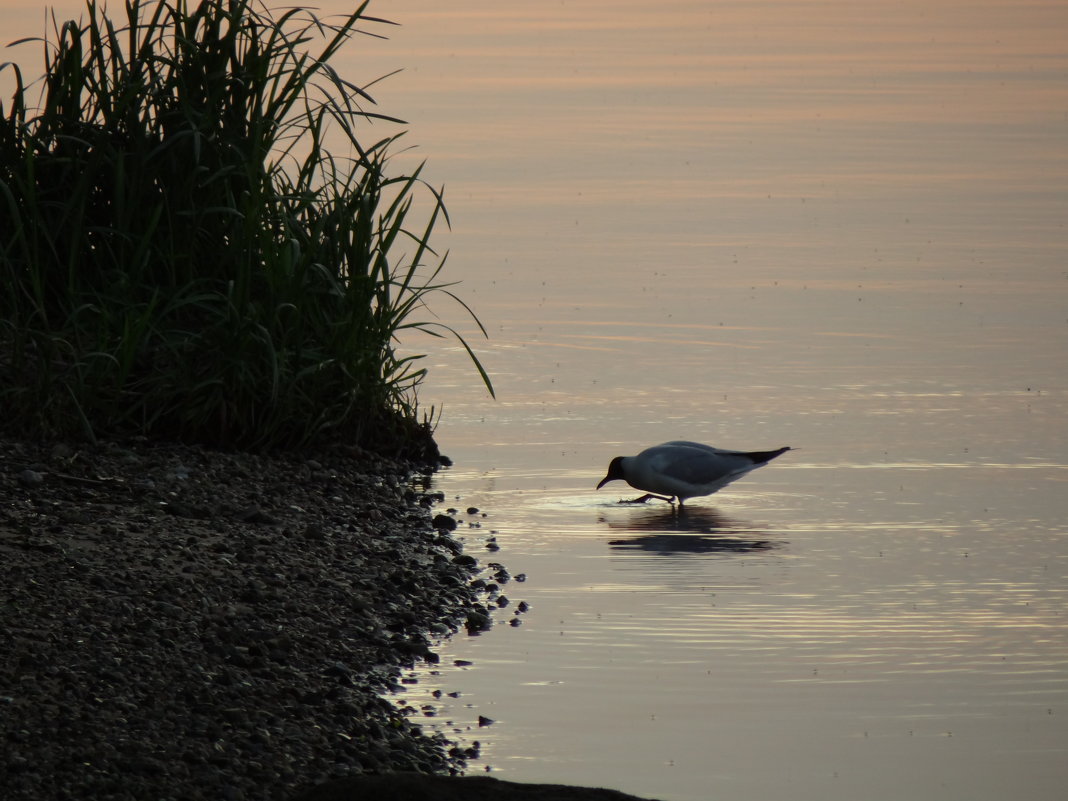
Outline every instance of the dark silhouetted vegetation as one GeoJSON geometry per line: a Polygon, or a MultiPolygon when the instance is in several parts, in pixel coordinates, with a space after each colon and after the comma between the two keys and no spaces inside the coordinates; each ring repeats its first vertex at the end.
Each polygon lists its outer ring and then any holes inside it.
{"type": "Polygon", "coordinates": [[[39,436],[145,436],[245,448],[298,447],[330,438],[373,447],[399,437],[428,435],[428,415],[418,407],[416,391],[425,374],[418,355],[401,356],[397,338],[415,331],[458,338],[491,393],[490,379],[458,331],[437,322],[425,304],[431,294],[465,306],[439,276],[445,258],[430,248],[431,233],[448,219],[441,194],[414,172],[391,176],[389,155],[399,133],[365,141],[375,127],[396,131],[399,120],[374,112],[371,96],[330,67],[331,57],[366,24],[378,31],[387,22],[364,15],[365,5],[341,20],[321,20],[307,9],[291,8],[277,16],[252,0],[126,1],[121,21],[90,0],[84,22],[52,22],[53,36],[12,43],[44,42],[45,77],[28,85],[17,65],[5,63],[17,86],[9,106],[0,109],[0,426],[39,436]],[[347,152],[335,157],[327,137],[347,152]]]}

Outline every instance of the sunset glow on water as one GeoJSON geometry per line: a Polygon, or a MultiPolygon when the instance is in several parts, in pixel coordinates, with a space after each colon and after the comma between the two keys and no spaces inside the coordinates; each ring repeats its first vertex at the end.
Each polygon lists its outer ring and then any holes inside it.
{"type": "MultiPolygon", "coordinates": [[[[369,11],[401,24],[352,42],[337,67],[360,85],[402,68],[370,89],[381,112],[408,120],[395,163],[428,162],[423,177],[444,191],[453,226],[439,245],[450,253],[443,274],[487,326],[489,340],[444,297],[432,311],[467,335],[493,377],[499,399],[489,399],[461,347],[448,340],[405,340],[431,368],[419,400],[441,412],[436,439],[456,464],[435,479],[450,506],[481,509],[458,529],[470,553],[528,577],[503,589],[531,607],[514,629],[506,606],[492,632],[441,644],[442,668],[418,670],[402,701],[438,709],[422,723],[482,746],[481,769],[507,779],[607,786],[668,801],[969,799],[1059,801],[1068,780],[1068,62],[1068,6],[1062,2],[595,2],[512,5],[483,1],[380,0],[369,11]],[[677,438],[742,449],[799,448],[678,516],[664,504],[621,508],[622,483],[594,491],[611,457],[677,438]],[[434,700],[433,689],[462,695],[434,700]],[[479,714],[497,722],[479,731],[479,714]]],[[[38,4],[0,0],[0,29],[5,42],[43,31],[38,4]]],[[[31,58],[40,47],[20,44],[0,60],[31,58]]],[[[322,0],[320,14],[347,12],[353,4],[322,0]]],[[[379,122],[368,140],[394,131],[379,122]]]]}

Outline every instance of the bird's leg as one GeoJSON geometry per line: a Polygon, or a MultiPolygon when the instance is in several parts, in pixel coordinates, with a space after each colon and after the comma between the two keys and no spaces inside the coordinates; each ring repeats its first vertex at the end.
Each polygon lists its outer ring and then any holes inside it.
{"type": "Polygon", "coordinates": [[[657,499],[666,501],[674,505],[674,496],[668,497],[651,493],[648,493],[638,498],[631,500],[620,500],[619,503],[628,504],[633,504],[644,503],[651,499],[657,499]]]}

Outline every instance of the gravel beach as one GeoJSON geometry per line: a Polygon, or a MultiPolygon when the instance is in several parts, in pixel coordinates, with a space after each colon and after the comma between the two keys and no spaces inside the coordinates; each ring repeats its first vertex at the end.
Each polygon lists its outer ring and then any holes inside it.
{"type": "Polygon", "coordinates": [[[284,799],[344,775],[396,771],[449,774],[464,767],[464,747],[427,734],[379,694],[395,685],[401,667],[438,658],[430,649],[433,636],[487,621],[496,586],[448,533],[429,490],[429,468],[340,447],[310,456],[236,454],[148,442],[37,445],[7,438],[0,445],[0,799],[284,799]]]}

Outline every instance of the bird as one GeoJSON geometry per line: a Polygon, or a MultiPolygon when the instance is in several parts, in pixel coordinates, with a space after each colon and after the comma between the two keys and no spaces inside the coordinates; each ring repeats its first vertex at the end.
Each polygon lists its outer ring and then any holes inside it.
{"type": "Polygon", "coordinates": [[[676,497],[681,508],[687,498],[711,494],[793,448],[786,446],[774,450],[748,452],[722,449],[690,441],[671,441],[642,450],[637,456],[619,456],[611,459],[606,477],[597,484],[597,490],[613,480],[621,480],[648,494],[627,503],[643,503],[652,498],[668,501],[674,505],[676,497]]]}

